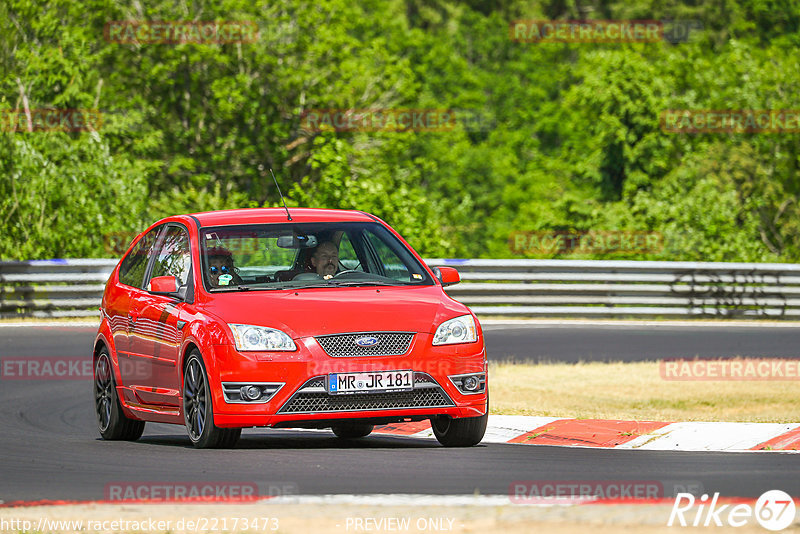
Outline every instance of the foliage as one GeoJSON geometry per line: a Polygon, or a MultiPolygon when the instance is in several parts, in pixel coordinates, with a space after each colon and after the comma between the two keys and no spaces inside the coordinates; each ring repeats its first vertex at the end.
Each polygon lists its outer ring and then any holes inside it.
{"type": "Polygon", "coordinates": [[[427,257],[557,257],[800,262],[800,153],[797,133],[675,134],[661,129],[660,114],[665,109],[796,109],[800,94],[800,58],[795,52],[800,39],[800,5],[753,0],[716,3],[595,0],[578,3],[531,0],[249,1],[241,0],[129,3],[118,0],[6,0],[0,4],[0,112],[25,109],[100,109],[103,125],[89,132],[29,132],[0,121],[0,259],[115,256],[104,244],[107,233],[136,232],[166,214],[236,207],[279,205],[269,169],[273,169],[291,205],[365,210],[385,219],[427,257]],[[514,19],[692,20],[695,28],[685,43],[523,43],[510,40],[507,24],[514,19]],[[260,31],[255,43],[120,44],[104,38],[104,28],[110,21],[215,21],[255,21],[260,31]],[[444,131],[313,131],[302,120],[304,112],[323,109],[457,109],[458,124],[444,131]],[[598,232],[653,232],[663,235],[664,248],[642,252],[513,251],[508,238],[516,232],[598,232]]]}

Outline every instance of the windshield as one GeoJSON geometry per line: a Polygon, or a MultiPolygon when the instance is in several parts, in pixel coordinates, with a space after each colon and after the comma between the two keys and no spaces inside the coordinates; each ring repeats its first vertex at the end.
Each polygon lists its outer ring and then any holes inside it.
{"type": "Polygon", "coordinates": [[[298,223],[206,227],[201,234],[201,249],[205,288],[213,292],[324,287],[431,285],[433,281],[421,264],[393,234],[378,223],[339,222],[335,223],[298,223]]]}

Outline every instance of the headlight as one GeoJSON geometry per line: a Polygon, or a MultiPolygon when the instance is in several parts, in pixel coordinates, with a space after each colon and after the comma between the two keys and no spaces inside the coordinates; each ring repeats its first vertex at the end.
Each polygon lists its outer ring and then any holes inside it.
{"type": "Polygon", "coordinates": [[[240,351],[294,351],[298,349],[292,339],[285,333],[276,329],[258,326],[238,324],[229,324],[234,338],[236,349],[240,351]]]}
{"type": "Polygon", "coordinates": [[[477,332],[474,320],[472,315],[464,315],[444,322],[438,327],[433,339],[433,345],[439,345],[474,342],[477,341],[477,332]]]}

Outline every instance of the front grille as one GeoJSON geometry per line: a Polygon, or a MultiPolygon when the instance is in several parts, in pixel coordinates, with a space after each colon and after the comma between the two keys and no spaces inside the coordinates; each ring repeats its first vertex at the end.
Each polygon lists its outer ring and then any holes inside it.
{"type": "Polygon", "coordinates": [[[368,393],[329,395],[324,387],[324,377],[315,377],[308,381],[282,406],[278,412],[283,414],[298,413],[311,413],[416,408],[450,407],[456,405],[447,394],[429,375],[422,373],[415,373],[415,390],[400,392],[368,393]]]}
{"type": "Polygon", "coordinates": [[[422,383],[429,383],[436,384],[435,380],[431,376],[426,373],[420,372],[415,372],[414,379],[415,385],[418,385],[422,383]]]}
{"type": "Polygon", "coordinates": [[[314,338],[328,355],[334,357],[384,356],[392,356],[405,354],[408,350],[414,336],[414,332],[362,332],[321,336],[314,338]],[[359,346],[355,341],[364,338],[375,338],[378,342],[370,346],[359,346]]]}
{"type": "Polygon", "coordinates": [[[325,376],[321,376],[306,382],[304,388],[320,388],[325,389],[325,376]]]}

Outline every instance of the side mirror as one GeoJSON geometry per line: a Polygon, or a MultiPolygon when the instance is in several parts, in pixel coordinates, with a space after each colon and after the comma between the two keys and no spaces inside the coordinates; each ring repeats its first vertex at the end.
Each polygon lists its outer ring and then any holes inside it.
{"type": "Polygon", "coordinates": [[[178,286],[177,279],[173,276],[161,276],[150,279],[150,292],[156,294],[178,297],[178,286]]]}
{"type": "Polygon", "coordinates": [[[434,267],[433,271],[437,279],[441,282],[443,286],[447,286],[456,284],[460,282],[460,276],[458,272],[455,268],[449,267],[434,267]]]}

